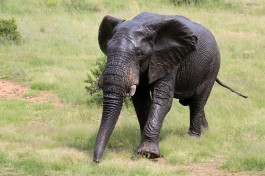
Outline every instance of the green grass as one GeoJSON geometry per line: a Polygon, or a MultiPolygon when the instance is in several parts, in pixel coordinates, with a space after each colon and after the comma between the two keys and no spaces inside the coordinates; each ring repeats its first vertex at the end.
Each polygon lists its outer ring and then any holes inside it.
{"type": "Polygon", "coordinates": [[[0,99],[0,175],[111,175],[163,175],[190,175],[190,170],[176,166],[180,164],[191,165],[216,160],[220,161],[219,168],[228,172],[244,172],[261,175],[265,173],[265,99],[265,82],[264,78],[265,70],[264,54],[265,42],[265,3],[261,0],[253,1],[225,0],[223,4],[219,1],[213,1],[199,5],[192,5],[174,6],[168,1],[156,0],[152,1],[128,0],[124,1],[112,0],[81,0],[70,6],[75,1],[67,0],[0,0],[0,16],[4,19],[15,18],[22,37],[22,43],[18,45],[0,45],[0,78],[14,81],[30,88],[29,96],[37,95],[41,91],[49,91],[57,95],[64,105],[57,107],[47,103],[31,103],[21,100],[0,99]],[[129,19],[143,11],[150,11],[163,14],[177,14],[185,16],[209,28],[215,36],[221,51],[222,58],[219,78],[232,87],[248,95],[248,99],[241,98],[216,84],[207,104],[206,109],[210,130],[204,132],[200,139],[191,138],[187,133],[189,125],[188,108],[181,106],[176,99],[165,120],[160,137],[160,148],[165,161],[161,163],[157,163],[134,156],[134,152],[140,141],[139,126],[134,111],[131,107],[124,108],[116,127],[105,151],[102,163],[97,165],[92,162],[94,144],[101,117],[101,106],[86,103],[92,98],[85,90],[87,75],[91,66],[102,54],[97,43],[97,30],[102,18],[107,14],[120,18],[129,19]]]}

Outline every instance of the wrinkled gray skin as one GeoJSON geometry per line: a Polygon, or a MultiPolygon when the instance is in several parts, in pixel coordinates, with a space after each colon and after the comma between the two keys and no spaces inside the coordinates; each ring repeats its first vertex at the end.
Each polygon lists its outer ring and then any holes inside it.
{"type": "Polygon", "coordinates": [[[217,78],[220,65],[220,53],[214,37],[210,31],[202,26],[182,16],[166,16],[150,13],[141,13],[131,20],[127,21],[122,20],[109,16],[104,17],[99,28],[99,44],[101,49],[108,57],[105,69],[99,81],[99,87],[103,89],[103,110],[102,119],[96,141],[94,152],[94,161],[99,162],[102,156],[107,143],[116,123],[122,107],[124,97],[129,93],[132,97],[138,120],[140,125],[141,135],[141,144],[137,149],[137,153],[155,158],[160,156],[159,145],[159,134],[164,119],[171,107],[173,98],[177,98],[182,105],[189,106],[190,112],[190,121],[189,134],[195,136],[200,136],[201,132],[201,128],[208,128],[208,124],[205,116],[204,107],[209,96],[215,81],[229,89],[234,91],[222,83],[217,78]]]}

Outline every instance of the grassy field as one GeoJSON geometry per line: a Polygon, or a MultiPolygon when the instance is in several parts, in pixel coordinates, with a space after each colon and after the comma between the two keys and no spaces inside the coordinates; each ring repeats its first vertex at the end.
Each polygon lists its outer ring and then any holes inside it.
{"type": "Polygon", "coordinates": [[[31,103],[23,100],[11,99],[0,99],[0,175],[192,175],[192,170],[180,166],[190,166],[202,163],[216,162],[218,169],[228,173],[233,172],[239,172],[243,174],[258,175],[265,175],[265,68],[265,4],[263,0],[226,0],[221,3],[217,0],[213,1],[207,0],[203,4],[175,6],[169,1],[155,0],[151,1],[145,0],[99,0],[0,0],[0,18],[5,19],[15,18],[23,41],[20,45],[10,44],[0,44],[0,79],[12,81],[31,88],[32,96],[42,91],[48,91],[56,94],[64,105],[58,107],[48,103],[31,103]],[[215,36],[221,50],[222,60],[219,78],[232,87],[248,95],[249,99],[244,99],[215,84],[206,108],[210,130],[204,132],[200,139],[191,138],[187,133],[189,125],[189,113],[187,108],[181,106],[176,99],[165,120],[161,134],[160,149],[164,157],[161,162],[154,162],[135,156],[134,151],[138,145],[140,137],[138,123],[134,111],[131,107],[123,109],[122,113],[106,149],[102,163],[98,165],[92,162],[94,144],[101,117],[101,107],[87,102],[92,98],[86,93],[84,81],[91,66],[102,54],[97,43],[97,33],[98,27],[103,17],[108,14],[119,18],[130,19],[142,11],[148,11],[163,14],[176,14],[185,16],[209,28],[215,36]]]}

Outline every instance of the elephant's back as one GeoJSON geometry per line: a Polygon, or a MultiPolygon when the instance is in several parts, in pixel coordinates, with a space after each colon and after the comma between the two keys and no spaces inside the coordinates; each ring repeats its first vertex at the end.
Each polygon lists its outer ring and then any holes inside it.
{"type": "MultiPolygon", "coordinates": [[[[198,42],[196,46],[196,50],[203,53],[204,52],[205,52],[204,54],[208,56],[209,53],[215,54],[215,55],[219,53],[219,51],[217,43],[214,36],[210,30],[203,26],[184,17],[180,16],[176,16],[177,19],[184,24],[189,28],[190,28],[193,33],[197,36],[198,40],[198,42]],[[211,51],[213,52],[210,52],[211,51]]],[[[197,52],[196,54],[198,54],[197,52]]]]}

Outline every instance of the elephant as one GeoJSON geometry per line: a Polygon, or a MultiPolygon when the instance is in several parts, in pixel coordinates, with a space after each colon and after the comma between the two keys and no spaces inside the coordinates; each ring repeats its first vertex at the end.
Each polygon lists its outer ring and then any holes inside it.
{"type": "Polygon", "coordinates": [[[94,161],[98,163],[101,159],[107,143],[118,119],[122,106],[124,98],[129,95],[132,100],[140,126],[141,138],[140,146],[136,150],[137,153],[152,158],[157,158],[161,156],[159,146],[159,134],[164,118],[171,108],[173,98],[179,99],[179,103],[190,108],[190,120],[189,135],[199,137],[201,134],[201,128],[208,128],[208,123],[205,116],[204,108],[215,81],[222,86],[227,88],[241,96],[247,98],[242,94],[235,91],[220,81],[217,76],[220,66],[220,54],[218,46],[212,33],[204,27],[182,16],[161,15],[147,12],[143,12],[130,20],[123,20],[108,15],[104,17],[99,27],[98,40],[101,51],[107,56],[107,61],[97,86],[103,90],[103,105],[102,118],[96,140],[94,151],[94,161]]]}

